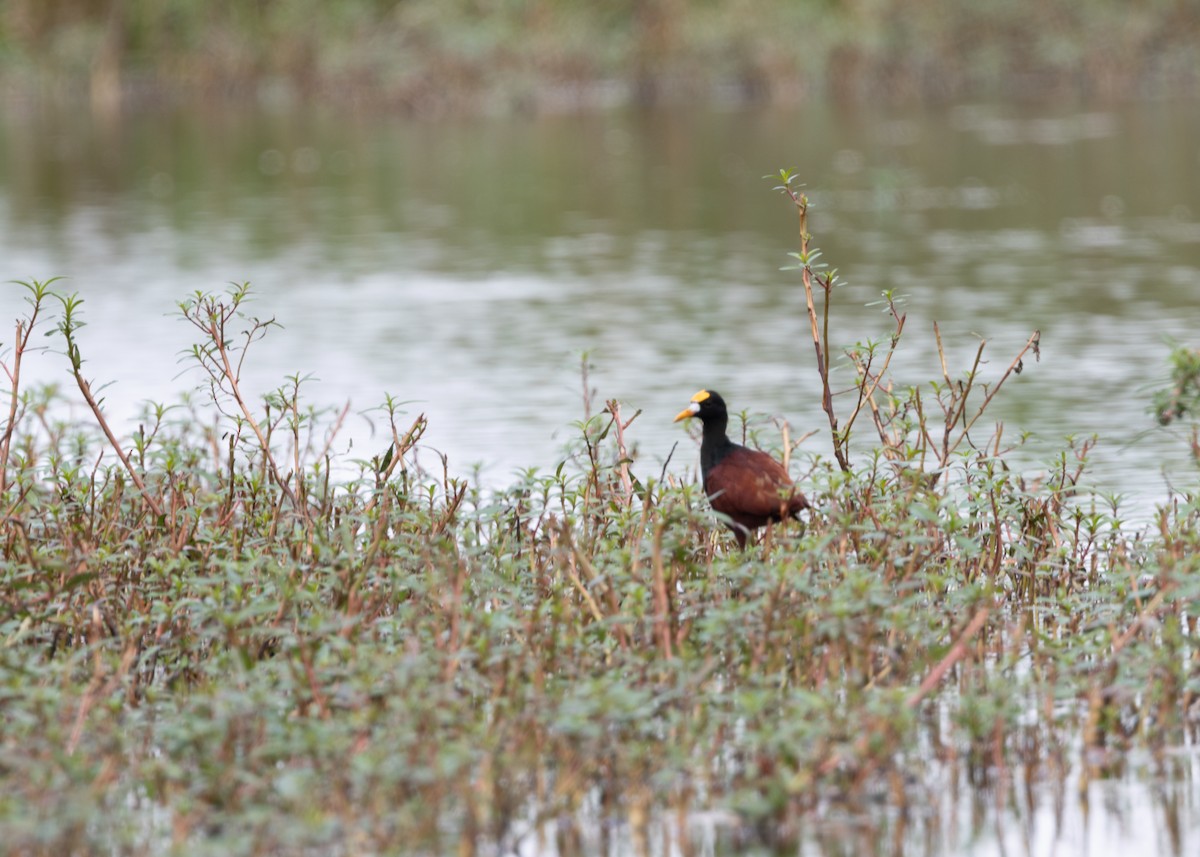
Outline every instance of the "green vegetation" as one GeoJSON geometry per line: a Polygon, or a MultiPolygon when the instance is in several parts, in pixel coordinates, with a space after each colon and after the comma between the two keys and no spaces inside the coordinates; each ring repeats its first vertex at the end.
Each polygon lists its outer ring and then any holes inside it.
{"type": "Polygon", "coordinates": [[[1166,387],[1155,392],[1153,409],[1160,425],[1166,426],[1184,421],[1190,429],[1190,449],[1193,460],[1200,466],[1200,427],[1197,423],[1197,418],[1200,414],[1200,351],[1175,343],[1169,356],[1170,370],[1170,380],[1166,387]]]}
{"type": "Polygon", "coordinates": [[[110,105],[123,98],[289,96],[429,112],[452,110],[570,109],[618,100],[654,102],[717,98],[795,103],[815,94],[847,99],[958,99],[983,96],[1098,98],[1195,93],[1200,21],[1192,5],[1166,0],[1139,3],[1012,0],[982,4],[958,0],[860,2],[704,0],[515,0],[508,2],[469,0],[264,0],[250,4],[233,0],[103,0],[10,0],[0,12],[0,72],[8,85],[39,93],[60,90],[88,93],[97,104],[110,105]]]}
{"type": "Polygon", "coordinates": [[[306,409],[298,375],[258,402],[243,391],[240,368],[274,321],[253,317],[248,286],[188,297],[178,308],[198,334],[189,355],[202,386],[173,405],[150,405],[135,435],[114,434],[76,342],[82,307],[52,283],[26,282],[30,306],[3,361],[12,392],[0,444],[3,564],[0,568],[0,837],[11,854],[503,853],[539,842],[562,853],[649,852],[666,838],[693,854],[691,811],[720,812],[719,851],[794,845],[830,806],[857,817],[854,854],[934,841],[962,786],[986,791],[999,807],[1127,771],[1140,756],[1169,790],[1200,686],[1194,621],[1200,596],[1200,503],[1172,497],[1145,533],[1122,524],[1119,506],[1082,490],[1089,442],[1071,443],[1037,476],[1009,469],[1006,434],[985,412],[1037,353],[1037,332],[998,374],[986,376],[983,343],[973,364],[918,388],[896,388],[887,370],[906,333],[901,300],[883,295],[894,334],[850,348],[837,376],[826,311],[840,284],[807,235],[807,200],[786,172],[780,182],[801,217],[796,283],[805,293],[834,457],[802,455],[787,433],[758,437],[790,454],[816,510],[803,525],[773,528],[744,553],[713,519],[695,483],[629,454],[641,414],[614,400],[580,422],[575,453],[552,473],[530,472],[503,490],[484,490],[452,475],[418,470],[411,455],[427,424],[387,400],[379,415],[390,439],[371,461],[334,461],[329,449],[344,416],[306,409]],[[88,421],[62,420],[63,390],[22,387],[21,367],[32,358],[63,360],[87,405],[88,421]],[[37,354],[34,333],[49,332],[59,354],[37,354]]]}

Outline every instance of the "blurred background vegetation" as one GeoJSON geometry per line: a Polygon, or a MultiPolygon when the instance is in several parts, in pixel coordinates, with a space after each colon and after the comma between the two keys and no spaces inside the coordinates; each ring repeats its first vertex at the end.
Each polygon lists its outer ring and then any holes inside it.
{"type": "Polygon", "coordinates": [[[1194,93],[1200,66],[1200,4],[1192,0],[990,0],[605,0],[207,0],[6,0],[0,10],[0,84],[18,98],[85,97],[97,105],[194,98],[325,99],[344,104],[425,113],[469,111],[570,110],[615,103],[660,103],[721,99],[792,104],[806,99],[947,101],[981,97],[1109,99],[1194,93]]]}

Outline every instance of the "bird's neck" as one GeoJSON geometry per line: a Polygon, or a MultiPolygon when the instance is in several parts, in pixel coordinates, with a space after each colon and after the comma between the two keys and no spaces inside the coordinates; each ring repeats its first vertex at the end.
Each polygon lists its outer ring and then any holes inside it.
{"type": "Polygon", "coordinates": [[[727,436],[727,419],[721,420],[709,420],[704,423],[700,454],[702,476],[706,478],[710,470],[718,464],[735,446],[727,436]]]}

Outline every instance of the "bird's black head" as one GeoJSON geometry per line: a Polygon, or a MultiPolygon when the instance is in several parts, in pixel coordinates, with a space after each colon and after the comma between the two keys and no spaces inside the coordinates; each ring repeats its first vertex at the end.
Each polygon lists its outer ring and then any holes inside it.
{"type": "Polygon", "coordinates": [[[674,420],[676,422],[692,417],[698,417],[706,426],[711,423],[724,427],[728,419],[727,407],[724,400],[718,393],[708,390],[701,390],[692,397],[690,405],[676,416],[674,420]]]}

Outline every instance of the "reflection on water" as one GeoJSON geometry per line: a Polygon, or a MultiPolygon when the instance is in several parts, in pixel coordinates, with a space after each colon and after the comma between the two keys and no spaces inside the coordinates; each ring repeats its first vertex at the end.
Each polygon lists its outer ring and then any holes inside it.
{"type": "MultiPolygon", "coordinates": [[[[841,345],[886,334],[885,318],[865,305],[887,288],[908,296],[907,340],[895,365],[898,384],[920,384],[941,375],[930,327],[938,320],[953,368],[966,372],[980,337],[988,339],[986,378],[995,378],[1034,328],[1042,329],[1043,357],[1004,392],[995,412],[1010,428],[1033,431],[1030,466],[1049,456],[1065,434],[1104,436],[1094,458],[1100,484],[1131,496],[1143,512],[1165,493],[1164,467],[1188,485],[1184,438],[1152,428],[1146,388],[1165,376],[1166,337],[1188,341],[1196,325],[1200,277],[1200,187],[1190,179],[1200,162],[1196,112],[1161,105],[1074,114],[983,105],[938,112],[880,115],[851,111],[657,113],[431,123],[320,114],[137,115],[105,128],[65,114],[5,116],[1,130],[0,215],[4,279],[64,275],[85,298],[84,352],[114,414],[130,420],[140,399],[172,399],[189,381],[176,378],[190,329],[169,316],[186,293],[248,279],[257,285],[257,311],[285,324],[249,361],[249,380],[265,390],[293,372],[311,373],[313,400],[367,410],[389,392],[432,418],[427,441],[463,471],[480,462],[486,479],[500,484],[518,467],[552,465],[583,412],[578,366],[588,352],[596,393],[644,409],[632,432],[646,466],[656,472],[682,434],[669,418],[698,386],[720,388],[736,407],[783,415],[798,431],[823,426],[797,278],[780,270],[795,242],[793,215],[760,176],[793,165],[810,184],[817,243],[848,282],[833,313],[833,339],[841,345]]],[[[61,360],[45,355],[29,365],[37,377],[64,380],[61,360]]],[[[20,290],[5,288],[0,309],[11,319],[19,310],[20,290]]],[[[345,437],[368,443],[369,423],[363,419],[345,437]]],[[[818,433],[804,447],[825,454],[829,443],[818,433]]]]}
{"type": "Polygon", "coordinates": [[[853,804],[823,801],[782,831],[756,825],[729,811],[693,811],[686,808],[644,821],[632,811],[627,822],[604,817],[596,800],[574,817],[535,822],[517,834],[516,854],[568,857],[578,854],[695,855],[802,855],[806,857],[891,857],[1040,857],[1051,855],[1086,855],[1090,857],[1183,857],[1194,854],[1200,839],[1200,816],[1197,812],[1198,757],[1190,750],[1186,755],[1142,761],[1133,769],[1087,774],[1075,768],[1020,767],[972,775],[963,760],[948,764],[933,763],[921,785],[887,782],[868,784],[862,799],[853,804]]]}

